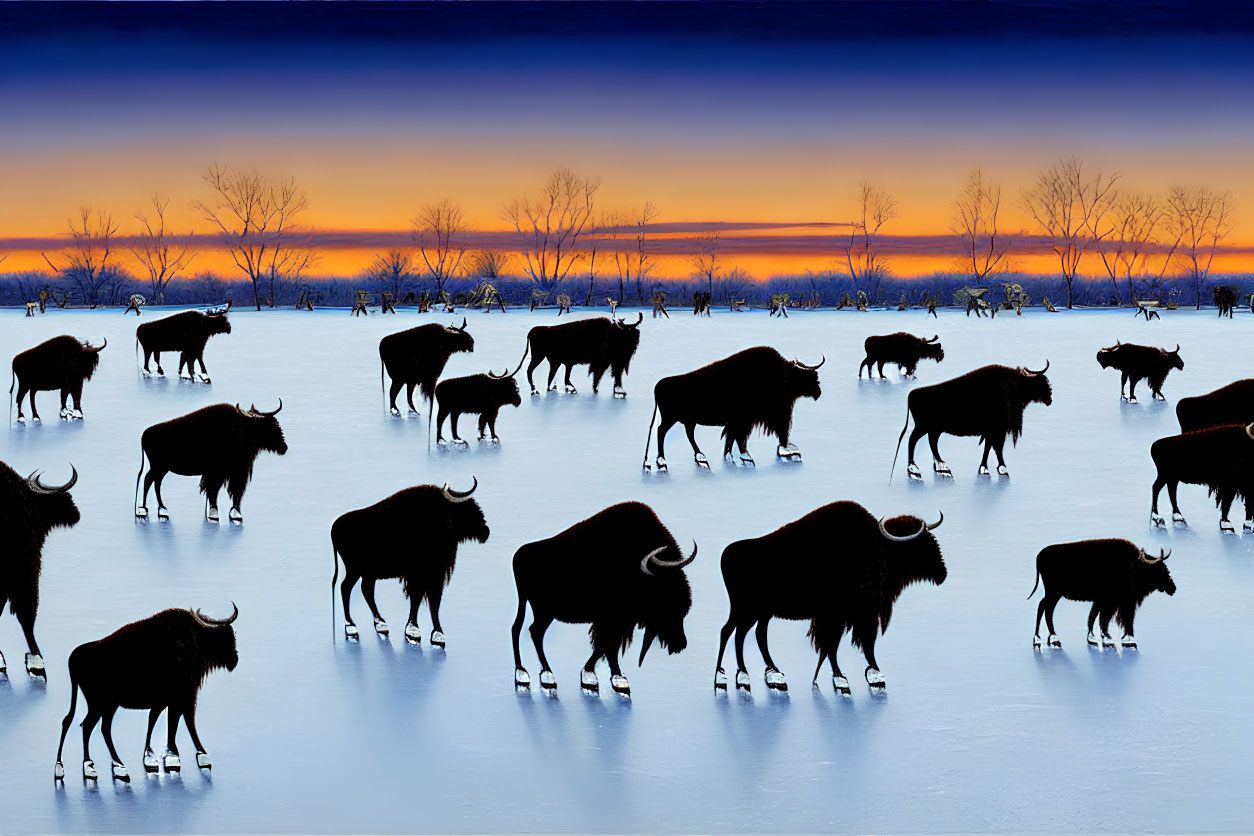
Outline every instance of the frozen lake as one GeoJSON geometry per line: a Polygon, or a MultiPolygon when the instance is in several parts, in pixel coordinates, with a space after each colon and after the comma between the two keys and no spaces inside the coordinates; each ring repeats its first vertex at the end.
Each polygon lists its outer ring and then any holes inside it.
{"type": "MultiPolygon", "coordinates": [[[[59,483],[75,463],[81,524],[48,538],[37,632],[49,666],[47,684],[26,677],[20,626],[6,613],[0,626],[10,676],[0,679],[0,798],[7,832],[922,832],[1239,831],[1254,825],[1254,729],[1248,708],[1254,579],[1254,537],[1220,536],[1217,510],[1201,488],[1182,486],[1179,501],[1191,527],[1157,533],[1149,526],[1150,442],[1177,431],[1173,403],[1247,375],[1254,322],[1180,310],[1149,324],[1122,310],[968,319],[959,312],[797,313],[785,321],[721,310],[710,319],[645,320],[623,402],[575,375],[580,394],[532,397],[500,414],[501,446],[427,452],[427,419],[390,418],[379,390],[377,342],[384,334],[426,322],[461,322],[461,314],[349,317],[346,311],[232,313],[233,334],[212,339],[205,354],[213,385],[140,377],[133,355],[135,319],[112,312],[0,313],[0,358],[62,333],[110,343],[84,393],[85,421],[58,422],[56,393],[40,395],[44,424],[7,430],[0,458],[24,474],[40,467],[59,483]],[[888,686],[882,696],[869,692],[856,651],[841,649],[853,696],[809,686],[815,659],[801,622],[772,622],[772,650],[792,689],[768,693],[753,640],[745,647],[753,692],[716,693],[712,687],[718,632],[728,610],[717,557],[730,541],[764,534],[828,501],[852,498],[878,514],[946,515],[938,535],[950,573],[945,585],[908,588],[877,651],[888,686]],[[509,630],[517,601],[509,562],[515,549],[627,498],[650,503],[680,542],[698,541],[686,652],[671,657],[654,648],[643,668],[627,663],[633,697],[613,695],[602,665],[600,696],[581,694],[577,674],[589,651],[584,628],[554,624],[545,643],[560,685],[555,695],[514,693],[509,630]],[[135,778],[130,786],[110,782],[104,740],[92,738],[100,786],[81,782],[78,725],[67,738],[65,787],[52,782],[57,736],[69,699],[65,659],[73,647],[171,605],[224,615],[238,602],[238,669],[211,674],[201,693],[198,725],[215,769],[145,778],[140,765],[146,713],[119,711],[113,735],[135,778]],[[448,652],[431,649],[425,607],[421,648],[400,638],[407,611],[398,582],[380,582],[378,603],[394,630],[391,641],[375,637],[359,590],[353,604],[363,641],[348,645],[329,612],[332,519],[415,483],[469,485],[473,474],[492,535],[487,544],[464,544],[442,608],[448,652]],[[757,470],[721,464],[718,430],[697,431],[714,469],[697,471],[680,427],[669,436],[669,477],[640,472],[653,382],[758,343],[813,363],[825,352],[822,400],[798,402],[793,435],[805,462],[776,464],[771,440],[753,436],[757,470]],[[149,425],[222,400],[271,409],[280,395],[289,454],[260,456],[239,527],[205,523],[195,478],[169,476],[164,485],[171,522],[136,523],[131,510],[140,431],[149,425]],[[973,439],[941,438],[954,480],[934,480],[921,443],[922,484],[888,476],[909,390],[994,362],[1039,367],[1049,359],[1054,405],[1028,407],[1023,439],[1006,453],[1011,479],[976,478],[981,449],[973,439]],[[1178,594],[1150,596],[1137,619],[1138,654],[1085,646],[1086,604],[1062,602],[1056,618],[1064,649],[1032,651],[1034,556],[1046,544],[1096,536],[1127,537],[1152,549],[1167,545],[1178,594]],[[1094,352],[1118,339],[1181,348],[1186,367],[1166,380],[1167,403],[1120,403],[1118,373],[1099,368],[1094,352]],[[921,364],[918,382],[857,380],[864,337],[899,330],[942,337],[946,361],[921,364]]],[[[552,311],[469,314],[476,352],[452,358],[446,377],[517,365],[528,327],[556,322],[552,311]]],[[[535,652],[525,641],[522,658],[536,678],[535,652]]],[[[186,765],[195,750],[179,731],[186,765]]]]}

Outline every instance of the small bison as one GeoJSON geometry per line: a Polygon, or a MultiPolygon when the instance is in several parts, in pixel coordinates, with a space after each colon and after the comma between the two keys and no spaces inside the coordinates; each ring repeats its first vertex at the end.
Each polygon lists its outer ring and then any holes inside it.
{"type": "Polygon", "coordinates": [[[1157,400],[1166,400],[1160,389],[1172,368],[1183,370],[1184,364],[1179,354],[1181,346],[1170,352],[1164,349],[1134,344],[1123,344],[1117,341],[1116,345],[1098,350],[1097,359],[1102,368],[1115,368],[1121,372],[1121,385],[1120,398],[1129,402],[1136,402],[1135,387],[1142,378],[1147,378],[1152,391],[1152,397],[1157,400]],[[1124,396],[1124,388],[1129,382],[1128,395],[1124,396]]]}
{"type": "Polygon", "coordinates": [[[554,379],[560,366],[565,366],[565,393],[578,393],[570,378],[573,365],[589,365],[595,395],[606,371],[611,371],[614,398],[626,398],[622,378],[627,373],[640,341],[639,327],[644,317],[639,313],[637,322],[629,325],[614,317],[585,319],[552,326],[537,326],[530,329],[523,357],[515,373],[520,369],[530,353],[531,359],[527,367],[527,378],[533,396],[539,394],[533,379],[533,372],[542,362],[549,361],[547,391],[556,391],[554,379]]]}
{"type": "Polygon", "coordinates": [[[333,619],[340,558],[344,561],[345,577],[340,587],[345,615],[345,638],[356,639],[359,633],[350,613],[350,595],[360,578],[363,596],[372,611],[376,633],[387,635],[390,629],[377,608],[374,593],[376,580],[400,578],[411,609],[404,633],[407,640],[420,643],[422,634],[417,622],[417,611],[424,598],[428,601],[433,628],[431,643],[442,648],[446,644],[438,613],[444,589],[452,577],[459,544],[473,540],[486,544],[490,533],[480,506],[471,497],[477,487],[477,478],[469,490],[459,491],[427,485],[406,488],[373,505],[344,513],[333,522],[331,533],[335,566],[332,582],[333,619]],[[422,540],[413,539],[414,526],[421,526],[422,540]]]}
{"type": "Polygon", "coordinates": [[[452,354],[474,351],[474,338],[466,332],[468,321],[464,316],[461,327],[445,326],[433,323],[412,328],[383,337],[379,344],[382,386],[384,369],[391,380],[389,392],[389,410],[392,415],[400,415],[396,399],[402,387],[406,387],[406,397],[411,412],[418,413],[413,401],[414,388],[420,388],[421,396],[430,403],[433,397],[437,381],[452,354]]]}
{"type": "MultiPolygon", "coordinates": [[[[8,465],[0,461],[0,535],[5,541],[5,549],[0,552],[0,614],[7,604],[23,630],[28,647],[25,662],[28,673],[39,676],[45,675],[45,664],[33,632],[39,603],[39,585],[42,563],[42,549],[48,534],[53,528],[70,528],[80,521],[80,513],[69,492],[77,480],[77,471],[71,466],[70,480],[61,486],[45,486],[38,471],[23,479],[8,465]]],[[[0,652],[0,673],[4,673],[8,666],[0,652]]]]}
{"type": "Polygon", "coordinates": [[[1200,429],[1231,424],[1246,424],[1254,421],[1254,379],[1239,380],[1206,394],[1180,399],[1177,403],[1176,412],[1182,433],[1200,429]]]}
{"type": "Polygon", "coordinates": [[[1092,603],[1088,618],[1088,644],[1096,646],[1116,644],[1108,632],[1112,617],[1126,631],[1120,642],[1124,648],[1137,649],[1133,626],[1136,611],[1147,596],[1158,590],[1174,596],[1176,586],[1164,562],[1170,555],[1170,551],[1151,558],[1144,549],[1125,539],[1108,538],[1049,545],[1040,551],[1036,559],[1037,581],[1027,599],[1034,595],[1038,585],[1044,585],[1044,596],[1038,606],[1033,647],[1041,648],[1040,623],[1043,614],[1049,631],[1047,646],[1061,647],[1053,622],[1054,609],[1061,598],[1092,603]],[[1100,639],[1094,632],[1094,625],[1100,620],[1100,639]]]}
{"type": "Polygon", "coordinates": [[[1247,425],[1236,424],[1207,428],[1158,439],[1151,445],[1150,452],[1157,470],[1152,489],[1151,521],[1160,528],[1166,525],[1158,510],[1158,498],[1163,486],[1167,487],[1173,511],[1173,521],[1182,524],[1186,522],[1177,504],[1177,489],[1180,482],[1206,486],[1221,512],[1220,528],[1222,532],[1235,533],[1229,518],[1230,509],[1237,498],[1242,498],[1245,505],[1244,530],[1254,530],[1254,423],[1247,425]]]}
{"type": "Polygon", "coordinates": [[[194,364],[199,362],[201,382],[210,383],[203,357],[204,350],[210,337],[219,334],[230,334],[232,329],[226,313],[207,313],[195,310],[181,312],[152,322],[139,325],[136,330],[137,347],[142,346],[144,355],[143,372],[146,376],[151,374],[149,359],[155,357],[157,364],[157,375],[164,375],[160,357],[162,351],[179,351],[178,375],[182,378],[185,365],[187,378],[196,380],[194,364]]]}
{"type": "Polygon", "coordinates": [[[81,399],[84,382],[91,379],[99,365],[99,354],[107,345],[106,338],[98,348],[68,335],[62,335],[48,340],[15,356],[12,362],[11,394],[16,384],[17,422],[25,423],[21,402],[28,392],[33,421],[40,421],[35,402],[36,391],[61,390],[60,417],[69,420],[83,417],[81,399]],[[74,403],[73,411],[67,407],[67,398],[72,395],[74,403]]]}
{"type": "Polygon", "coordinates": [[[235,632],[231,626],[240,611],[233,604],[233,615],[222,620],[205,617],[200,610],[168,609],[125,626],[106,637],[77,646],[68,659],[72,702],[63,720],[54,778],[64,779],[62,755],[66,735],[75,715],[78,692],[81,688],[88,712],[83,722],[83,778],[96,779],[98,774],[89,752],[89,738],[98,720],[112,760],[112,778],[129,782],[129,774],[114,745],[111,734],[112,719],[119,708],[148,709],[149,715],[143,763],[146,772],[157,772],[160,766],[151,746],[152,731],[161,712],[168,710],[167,748],[162,763],[167,772],[181,772],[181,761],[175,740],[179,719],[183,718],[197,752],[197,766],[210,770],[211,762],[199,738],[195,722],[198,693],[207,675],[218,668],[233,671],[238,663],[235,632]]]}
{"type": "Polygon", "coordinates": [[[521,401],[518,384],[511,374],[498,375],[490,372],[441,381],[436,387],[435,394],[438,402],[437,429],[437,443],[444,443],[442,432],[445,419],[451,416],[451,429],[454,443],[464,445],[468,443],[459,438],[457,426],[460,416],[467,413],[479,415],[478,430],[478,440],[486,441],[485,430],[490,431],[492,443],[500,443],[494,427],[500,407],[508,405],[520,407],[521,401]]]}
{"type": "Polygon", "coordinates": [[[918,364],[925,358],[939,362],[944,360],[944,353],[937,334],[930,339],[920,338],[906,332],[898,332],[890,335],[875,335],[867,337],[864,343],[866,357],[859,366],[858,375],[860,379],[864,367],[870,379],[872,371],[871,366],[876,365],[880,379],[886,378],[882,369],[886,363],[895,363],[903,374],[914,379],[918,364]]]}

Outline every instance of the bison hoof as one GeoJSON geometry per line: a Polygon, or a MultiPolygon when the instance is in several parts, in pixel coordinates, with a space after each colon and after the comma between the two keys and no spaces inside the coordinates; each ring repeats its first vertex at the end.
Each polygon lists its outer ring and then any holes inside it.
{"type": "Polygon", "coordinates": [[[389,635],[389,627],[385,620],[381,618],[374,618],[374,628],[376,632],[381,635],[389,635]]]}
{"type": "Polygon", "coordinates": [[[1087,635],[1086,641],[1088,645],[1092,646],[1101,647],[1102,643],[1100,639],[1093,633],[1090,631],[1087,635]]]}
{"type": "Polygon", "coordinates": [[[1060,648],[1062,647],[1060,639],[1055,635],[1050,633],[1047,639],[1047,646],[1054,648],[1060,648]]]}
{"type": "Polygon", "coordinates": [[[1165,528],[1165,519],[1160,515],[1156,513],[1152,512],[1151,517],[1152,524],[1156,527],[1161,528],[1165,528]]]}
{"type": "Polygon", "coordinates": [[[788,685],[785,677],[779,670],[772,668],[767,668],[765,672],[765,682],[768,688],[777,690],[788,691],[788,685]]]}
{"type": "Polygon", "coordinates": [[[1184,516],[1180,512],[1176,511],[1177,512],[1173,512],[1172,519],[1174,523],[1181,525],[1187,525],[1187,522],[1184,516]]]}
{"type": "Polygon", "coordinates": [[[722,667],[717,667],[714,680],[714,685],[715,689],[727,690],[727,677],[725,671],[722,667]]]}
{"type": "MultiPolygon", "coordinates": [[[[158,520],[169,520],[169,511],[164,507],[159,506],[158,511],[158,520]]],[[[215,514],[209,518],[216,521],[216,508],[212,513],[215,514]]]]}
{"type": "Polygon", "coordinates": [[[1225,519],[1220,521],[1220,529],[1222,533],[1226,533],[1235,534],[1235,530],[1233,524],[1229,520],[1225,519]]]}
{"type": "Polygon", "coordinates": [[[142,506],[135,509],[135,516],[138,518],[147,518],[148,514],[148,508],[142,506]]]}
{"type": "MultiPolygon", "coordinates": [[[[422,634],[421,629],[417,624],[409,623],[404,627],[404,635],[407,641],[416,644],[420,643],[422,639],[422,634]]],[[[386,633],[386,624],[385,631],[386,633]]]]}
{"type": "Polygon", "coordinates": [[[23,426],[26,422],[26,418],[24,416],[20,415],[16,419],[18,424],[22,424],[23,426]]]}
{"type": "Polygon", "coordinates": [[[998,475],[1004,477],[1008,477],[1008,470],[1005,465],[999,465],[997,469],[998,475]]]}
{"type": "Polygon", "coordinates": [[[393,416],[400,416],[400,411],[397,407],[393,406],[390,409],[390,414],[393,416]]]}
{"type": "Polygon", "coordinates": [[[656,465],[659,472],[668,471],[668,466],[666,461],[663,457],[659,456],[656,461],[656,465]]]}
{"type": "Polygon", "coordinates": [[[230,509],[228,514],[230,521],[242,524],[242,512],[237,508],[232,508],[230,509]]]}
{"type": "Polygon", "coordinates": [[[742,465],[756,467],[756,462],[750,454],[746,452],[741,454],[740,458],[742,465]]]}
{"type": "Polygon", "coordinates": [[[990,472],[986,465],[981,465],[979,468],[978,475],[983,476],[990,476],[990,472]]]}
{"type": "Polygon", "coordinates": [[[345,638],[348,640],[355,640],[359,638],[359,631],[355,624],[344,624],[344,630],[345,638]]]}
{"type": "Polygon", "coordinates": [[[697,453],[694,458],[696,464],[700,467],[709,470],[710,468],[707,457],[701,453],[697,453]]]}
{"type": "Polygon", "coordinates": [[[547,669],[541,671],[540,678],[541,687],[545,689],[556,689],[557,686],[555,676],[552,671],[547,669]]]}
{"type": "Polygon", "coordinates": [[[943,476],[948,476],[952,477],[952,472],[948,465],[943,461],[934,462],[934,473],[943,476]]]}
{"type": "Polygon", "coordinates": [[[910,463],[907,468],[908,477],[915,480],[922,480],[921,472],[917,465],[913,463],[910,463]]]}
{"type": "Polygon", "coordinates": [[[454,440],[454,444],[460,446],[465,447],[469,447],[468,442],[463,439],[457,438],[454,440]]]}
{"type": "Polygon", "coordinates": [[[208,511],[207,515],[207,519],[212,522],[218,522],[220,518],[218,508],[211,506],[208,511]]]}
{"type": "Polygon", "coordinates": [[[567,394],[577,394],[577,390],[574,386],[570,384],[566,384],[564,389],[567,394]]]}
{"type": "Polygon", "coordinates": [[[521,667],[517,667],[515,673],[515,678],[514,680],[516,688],[527,690],[530,686],[530,677],[527,671],[521,667]]]}
{"type": "Polygon", "coordinates": [[[531,396],[539,396],[539,391],[533,386],[530,391],[531,396]]]}
{"type": "Polygon", "coordinates": [[[1122,637],[1120,644],[1122,648],[1126,649],[1137,650],[1138,648],[1137,642],[1134,636],[1130,635],[1126,635],[1122,637]]]}
{"type": "Polygon", "coordinates": [[[1033,641],[1033,648],[1039,650],[1042,646],[1042,640],[1039,634],[1035,634],[1033,641]]]}
{"type": "Polygon", "coordinates": [[[445,636],[440,630],[433,630],[430,639],[432,646],[443,648],[446,646],[446,641],[445,636]]]}
{"type": "Polygon", "coordinates": [[[742,689],[747,691],[751,690],[751,684],[748,672],[742,669],[738,669],[736,675],[735,680],[737,689],[742,689]]]}
{"type": "Polygon", "coordinates": [[[777,458],[787,461],[801,461],[801,453],[795,444],[791,444],[777,446],[777,458]]]}
{"type": "Polygon", "coordinates": [[[32,675],[42,676],[46,675],[45,662],[41,655],[28,653],[25,656],[25,666],[28,673],[32,675]]]}
{"type": "Polygon", "coordinates": [[[65,776],[65,769],[63,763],[58,760],[54,767],[54,780],[59,781],[63,780],[65,776]]]}
{"type": "Polygon", "coordinates": [[[128,771],[124,764],[118,763],[112,763],[112,775],[113,779],[129,783],[130,781],[130,776],[128,771]]]}
{"type": "Polygon", "coordinates": [[[626,390],[616,387],[613,392],[613,397],[616,399],[625,399],[627,396],[626,390]]]}
{"type": "Polygon", "coordinates": [[[839,693],[847,695],[851,694],[851,688],[847,678],[842,675],[835,675],[832,679],[833,689],[839,693]]]}
{"type": "Polygon", "coordinates": [[[630,695],[630,683],[625,675],[617,674],[611,676],[611,688],[617,693],[626,695],[630,695]]]}
{"type": "Polygon", "coordinates": [[[160,764],[155,754],[151,748],[146,748],[143,757],[143,766],[146,773],[157,773],[160,769],[160,764]]]}
{"type": "Polygon", "coordinates": [[[212,769],[212,763],[210,758],[206,752],[198,752],[196,756],[197,766],[202,769],[212,769]]]}
{"type": "Polygon", "coordinates": [[[554,392],[558,391],[557,390],[557,386],[554,382],[554,384],[550,384],[547,389],[547,391],[554,392]]]}
{"type": "Polygon", "coordinates": [[[864,675],[869,686],[876,688],[882,688],[886,687],[886,682],[881,672],[877,669],[868,665],[864,672],[864,675]]]}
{"type": "Polygon", "coordinates": [[[210,384],[211,380],[208,376],[200,375],[197,379],[202,383],[206,384],[210,384]]]}
{"type": "Polygon", "coordinates": [[[89,759],[85,759],[82,766],[83,776],[84,780],[95,780],[99,777],[93,761],[89,759]]]}
{"type": "Polygon", "coordinates": [[[597,675],[594,671],[584,670],[581,673],[581,688],[591,691],[599,691],[599,683],[597,675]]]}
{"type": "Polygon", "coordinates": [[[1243,532],[1254,531],[1254,520],[1246,520],[1243,524],[1243,532]]]}
{"type": "Polygon", "coordinates": [[[181,772],[181,759],[178,754],[167,749],[166,753],[163,757],[163,765],[166,772],[181,772]]]}
{"type": "Polygon", "coordinates": [[[0,652],[0,674],[4,674],[7,670],[7,663],[4,657],[2,652],[0,652]]]}
{"type": "Polygon", "coordinates": [[[84,415],[81,409],[75,408],[70,414],[73,419],[83,419],[84,415]]]}

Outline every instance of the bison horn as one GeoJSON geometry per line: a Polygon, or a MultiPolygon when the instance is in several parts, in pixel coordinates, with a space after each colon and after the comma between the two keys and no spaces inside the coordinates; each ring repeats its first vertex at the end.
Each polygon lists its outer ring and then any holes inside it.
{"type": "Polygon", "coordinates": [[[498,380],[502,379],[506,379],[510,377],[508,372],[508,368],[506,366],[506,372],[500,375],[495,374],[492,370],[489,370],[487,374],[492,379],[498,380]]]}
{"type": "Polygon", "coordinates": [[[1254,422],[1245,427],[1245,430],[1248,436],[1252,439],[1254,439],[1254,422]]]}
{"type": "Polygon", "coordinates": [[[915,534],[904,536],[893,535],[887,531],[884,525],[884,519],[882,516],[878,522],[879,528],[881,533],[886,539],[897,542],[901,542],[910,541],[922,535],[928,528],[927,522],[922,522],[921,526],[915,534]]]}
{"type": "Polygon", "coordinates": [[[939,512],[940,516],[936,523],[926,525],[926,530],[934,530],[939,527],[943,522],[943,510],[939,512]]]}
{"type": "Polygon", "coordinates": [[[820,363],[812,366],[801,362],[798,358],[794,358],[794,364],[800,368],[808,370],[816,370],[822,366],[825,362],[825,354],[821,355],[821,359],[820,363]]]}
{"type": "Polygon", "coordinates": [[[452,330],[463,331],[467,328],[468,322],[467,318],[464,315],[463,322],[462,326],[458,327],[454,327],[454,329],[452,330]]]}
{"type": "Polygon", "coordinates": [[[72,474],[68,482],[60,486],[50,486],[43,484],[40,478],[41,471],[34,471],[26,480],[29,487],[35,493],[49,495],[67,492],[76,484],[78,476],[76,470],[71,463],[72,474]]]}
{"type": "Polygon", "coordinates": [[[281,398],[278,398],[279,404],[277,408],[273,411],[268,412],[258,411],[253,403],[250,407],[250,413],[257,417],[271,417],[278,414],[281,410],[283,406],[281,398]]]}
{"type": "Polygon", "coordinates": [[[1181,345],[1177,344],[1176,349],[1169,353],[1175,354],[1179,354],[1180,350],[1180,346],[1181,345]]]}
{"type": "Polygon", "coordinates": [[[657,559],[657,555],[664,551],[668,547],[664,546],[654,550],[643,558],[640,565],[641,570],[644,574],[652,576],[654,574],[650,569],[650,564],[659,568],[682,568],[694,561],[698,550],[697,544],[694,539],[694,549],[690,556],[684,559],[673,561],[665,561],[657,559]]]}
{"type": "Polygon", "coordinates": [[[98,353],[104,349],[107,345],[107,337],[102,338],[102,344],[98,347],[92,347],[89,343],[85,343],[85,348],[89,351],[94,353],[98,353]]]}
{"type": "Polygon", "coordinates": [[[640,312],[638,312],[638,317],[637,322],[632,324],[628,325],[624,323],[625,327],[633,328],[637,328],[642,323],[643,319],[643,314],[640,312]]]}
{"type": "Polygon", "coordinates": [[[445,498],[449,501],[455,503],[467,501],[477,488],[477,477],[472,477],[473,481],[472,488],[464,492],[452,490],[447,482],[443,487],[442,491],[445,498]]]}
{"type": "Polygon", "coordinates": [[[1037,371],[1025,368],[1025,372],[1030,375],[1036,376],[1043,375],[1048,369],[1050,364],[1048,358],[1045,365],[1041,370],[1037,371]]]}
{"type": "Polygon", "coordinates": [[[930,339],[925,342],[931,343],[934,343],[938,341],[939,338],[938,335],[935,335],[930,339]]]}
{"type": "Polygon", "coordinates": [[[205,616],[198,607],[193,614],[197,622],[206,627],[216,627],[227,626],[233,623],[238,617],[238,606],[233,602],[233,612],[231,616],[225,619],[216,619],[205,616]]]}

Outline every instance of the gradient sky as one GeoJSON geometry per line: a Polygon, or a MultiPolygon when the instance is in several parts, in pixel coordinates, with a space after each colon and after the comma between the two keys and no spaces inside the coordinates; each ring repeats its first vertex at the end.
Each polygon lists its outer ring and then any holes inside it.
{"type": "MultiPolygon", "coordinates": [[[[603,178],[600,206],[630,208],[651,199],[678,235],[704,221],[761,224],[839,223],[850,218],[857,181],[868,177],[894,193],[901,204],[889,263],[902,275],[950,266],[949,209],[968,171],[977,166],[1002,186],[1009,205],[1044,164],[1077,153],[1092,170],[1122,171],[1129,186],[1162,192],[1174,182],[1230,188],[1238,200],[1237,228],[1219,269],[1254,270],[1254,93],[1254,21],[1246,3],[1211,8],[1072,3],[1045,4],[912,2],[778,5],[762,3],[533,3],[4,4],[0,11],[0,251],[11,252],[3,270],[39,266],[38,248],[56,246],[68,214],[83,203],[108,208],[131,230],[131,212],[155,188],[169,195],[176,227],[203,230],[186,204],[208,195],[199,178],[210,161],[298,178],[313,202],[307,219],[329,245],[319,272],[353,274],[366,265],[373,246],[403,230],[421,203],[447,195],[459,200],[482,235],[501,229],[500,206],[562,164],[603,178]]],[[[831,227],[806,227],[738,242],[728,253],[757,275],[834,266],[831,227]]],[[[1050,269],[1046,258],[1025,250],[1015,262],[1025,269],[1050,269]]],[[[662,275],[688,272],[681,254],[658,267],[662,275]]],[[[1028,227],[1024,214],[1010,205],[1005,226],[1028,227]]],[[[206,252],[199,266],[219,266],[220,258],[206,252]]]]}

